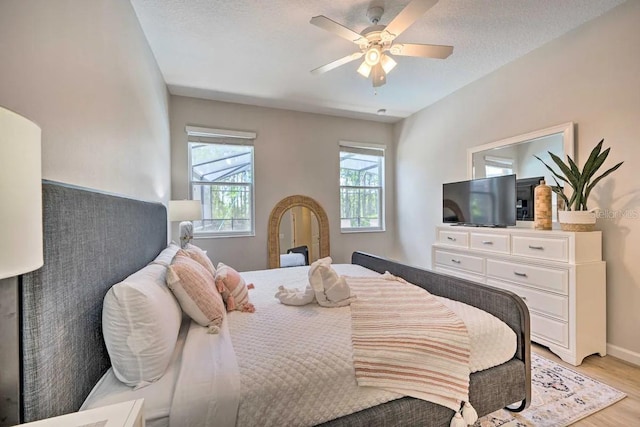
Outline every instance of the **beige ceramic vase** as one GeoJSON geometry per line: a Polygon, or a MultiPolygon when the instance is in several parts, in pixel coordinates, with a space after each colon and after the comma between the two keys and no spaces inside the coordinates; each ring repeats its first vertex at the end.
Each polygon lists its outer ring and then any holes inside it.
{"type": "Polygon", "coordinates": [[[552,191],[550,186],[546,185],[544,180],[541,180],[539,185],[535,187],[534,194],[535,201],[534,204],[534,228],[537,230],[552,230],[552,197],[551,195],[552,191]]]}

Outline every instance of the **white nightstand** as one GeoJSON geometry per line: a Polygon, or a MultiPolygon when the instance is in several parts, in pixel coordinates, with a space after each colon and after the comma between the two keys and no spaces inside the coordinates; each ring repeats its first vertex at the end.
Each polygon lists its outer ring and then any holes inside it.
{"type": "Polygon", "coordinates": [[[32,427],[52,427],[56,426],[75,427],[144,427],[145,423],[143,412],[143,407],[144,399],[139,399],[111,405],[65,415],[29,423],[21,425],[32,427]]]}

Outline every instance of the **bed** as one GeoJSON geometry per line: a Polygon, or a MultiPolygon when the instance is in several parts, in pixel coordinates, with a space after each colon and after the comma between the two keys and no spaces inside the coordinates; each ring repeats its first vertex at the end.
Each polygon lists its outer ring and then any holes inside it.
{"type": "MultiPolygon", "coordinates": [[[[45,266],[36,272],[23,276],[21,289],[22,321],[21,347],[23,363],[21,373],[23,389],[22,412],[24,421],[31,421],[78,410],[99,381],[118,387],[117,381],[103,375],[109,371],[110,361],[102,338],[101,325],[102,300],[111,286],[151,262],[166,247],[167,237],[166,212],[162,205],[143,202],[45,181],[43,188],[45,243],[45,266]]],[[[413,267],[361,252],[354,252],[351,268],[365,268],[373,274],[388,271],[428,290],[433,294],[475,306],[503,321],[516,334],[516,351],[511,359],[497,366],[473,373],[470,378],[470,399],[480,416],[517,402],[515,410],[524,409],[530,402],[530,360],[528,311],[521,299],[511,293],[413,267]]],[[[421,400],[406,397],[395,399],[329,420],[324,424],[336,426],[408,425],[450,425],[452,410],[421,400]]],[[[141,388],[140,393],[154,394],[145,398],[167,401],[173,392],[171,385],[182,363],[179,351],[174,355],[166,374],[157,383],[166,383],[167,387],[141,388]]],[[[166,408],[156,408],[146,413],[149,425],[166,425],[166,408]]],[[[197,328],[184,321],[176,349],[185,345],[187,336],[197,328]]],[[[286,268],[294,275],[296,270],[309,267],[286,268]]]]}

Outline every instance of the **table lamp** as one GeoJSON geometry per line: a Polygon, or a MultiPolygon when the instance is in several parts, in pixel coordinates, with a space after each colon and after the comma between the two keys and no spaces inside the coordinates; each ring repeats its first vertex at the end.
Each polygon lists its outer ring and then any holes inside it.
{"type": "Polygon", "coordinates": [[[41,161],[41,130],[37,125],[25,118],[0,106],[0,206],[0,237],[0,279],[16,276],[35,270],[43,265],[42,200],[41,161]]]}
{"type": "Polygon", "coordinates": [[[0,302],[0,344],[0,364],[3,372],[0,378],[0,419],[9,425],[18,424],[20,420],[20,385],[18,380],[20,371],[19,312],[19,275],[36,270],[43,265],[42,187],[41,176],[41,129],[31,121],[7,109],[0,107],[0,302]]]}
{"type": "Polygon", "coordinates": [[[181,221],[179,225],[179,231],[180,245],[183,249],[193,238],[193,225],[191,221],[202,219],[202,208],[200,200],[171,200],[169,203],[169,220],[173,222],[176,221],[181,221]]]}

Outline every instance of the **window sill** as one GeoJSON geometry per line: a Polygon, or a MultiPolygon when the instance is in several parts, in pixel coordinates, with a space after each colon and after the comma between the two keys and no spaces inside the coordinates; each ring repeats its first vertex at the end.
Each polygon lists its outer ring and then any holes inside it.
{"type": "Polygon", "coordinates": [[[386,231],[385,229],[381,229],[375,228],[376,229],[368,228],[357,229],[353,228],[355,229],[342,229],[340,230],[341,234],[346,234],[367,233],[382,233],[386,231]]]}
{"type": "Polygon", "coordinates": [[[224,234],[202,233],[194,233],[194,240],[203,239],[213,239],[224,238],[247,237],[255,237],[255,232],[248,232],[244,233],[232,233],[224,234]]]}

